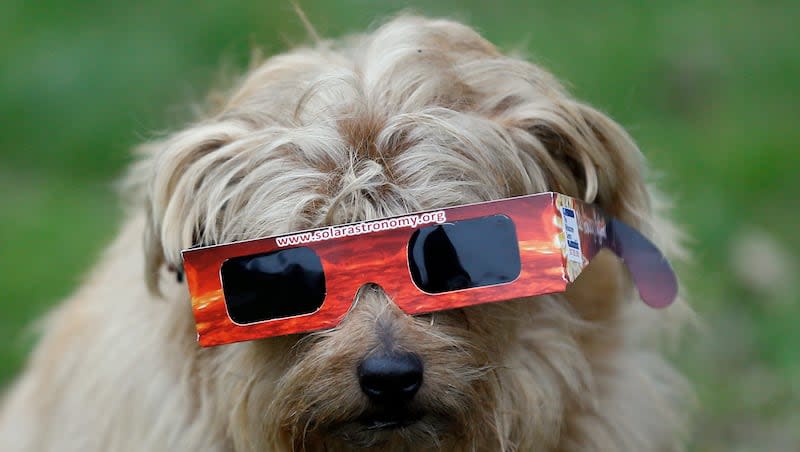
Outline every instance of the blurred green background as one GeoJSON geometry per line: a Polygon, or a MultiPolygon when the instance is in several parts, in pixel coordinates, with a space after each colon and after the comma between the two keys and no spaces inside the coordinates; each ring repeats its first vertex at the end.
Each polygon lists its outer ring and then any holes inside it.
{"type": "MultiPolygon", "coordinates": [[[[341,0],[334,2],[303,0],[302,5],[320,33],[329,38],[365,29],[400,9],[453,17],[468,22],[505,50],[523,49],[567,83],[575,95],[610,113],[632,133],[653,164],[660,186],[675,199],[675,218],[689,231],[694,262],[680,268],[694,305],[706,324],[677,348],[675,357],[697,386],[700,409],[694,425],[693,451],[800,450],[800,313],[797,278],[800,253],[800,152],[800,107],[800,2],[696,1],[649,2],[533,1],[464,1],[414,2],[341,0]]],[[[188,107],[224,78],[245,68],[254,44],[269,54],[306,40],[304,30],[289,4],[277,1],[108,1],[6,0],[0,4],[0,322],[0,386],[7,384],[35,340],[25,329],[77,285],[121,220],[112,184],[130,161],[129,148],[160,131],[177,128],[190,117],[188,107]]]]}

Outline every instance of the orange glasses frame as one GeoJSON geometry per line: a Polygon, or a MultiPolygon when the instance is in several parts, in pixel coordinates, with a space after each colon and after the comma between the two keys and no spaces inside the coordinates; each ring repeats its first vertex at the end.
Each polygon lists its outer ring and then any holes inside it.
{"type": "Polygon", "coordinates": [[[624,260],[643,300],[652,307],[665,307],[673,301],[677,291],[677,281],[668,263],[654,245],[629,226],[606,215],[597,207],[558,193],[543,193],[430,211],[349,225],[321,228],[251,240],[184,250],[182,254],[200,345],[207,346],[320,330],[336,326],[347,313],[359,288],[368,283],[378,284],[402,311],[410,315],[564,291],[602,247],[609,248],[624,260]],[[391,226],[394,219],[412,217],[436,218],[450,222],[504,214],[515,224],[522,271],[515,280],[507,283],[434,294],[424,292],[413,282],[409,268],[407,247],[413,232],[432,223],[408,227],[391,226]],[[321,261],[325,278],[326,292],[322,306],[312,313],[239,325],[228,315],[220,272],[223,263],[230,258],[266,253],[298,246],[306,247],[314,251],[321,261]],[[323,239],[334,235],[333,230],[361,231],[378,222],[397,228],[323,239]],[[319,241],[297,242],[315,236],[319,241]]]}

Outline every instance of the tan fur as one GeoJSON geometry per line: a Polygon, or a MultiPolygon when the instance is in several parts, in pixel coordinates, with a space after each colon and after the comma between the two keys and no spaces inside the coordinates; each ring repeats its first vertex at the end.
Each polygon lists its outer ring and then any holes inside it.
{"type": "Polygon", "coordinates": [[[569,96],[551,75],[531,63],[505,56],[468,27],[449,21],[400,16],[370,34],[277,55],[250,71],[216,110],[180,132],[142,147],[142,160],[132,169],[128,192],[133,200],[128,222],[84,285],[47,319],[45,334],[24,371],[7,394],[0,413],[0,451],[222,451],[345,450],[362,447],[378,450],[679,451],[686,437],[688,386],[659,355],[655,340],[690,314],[682,300],[665,311],[652,311],[636,299],[625,269],[611,253],[600,256],[566,294],[517,300],[415,317],[403,315],[378,286],[365,285],[344,321],[334,330],[200,349],[196,344],[187,290],[166,269],[180,266],[179,250],[201,243],[217,243],[554,189],[599,204],[609,212],[638,227],[673,258],[680,256],[677,238],[648,189],[642,155],[627,134],[607,116],[569,96]],[[398,430],[366,431],[353,422],[368,403],[359,388],[355,368],[364,356],[388,348],[417,352],[425,364],[425,378],[416,402],[429,413],[419,423],[398,430]]]}

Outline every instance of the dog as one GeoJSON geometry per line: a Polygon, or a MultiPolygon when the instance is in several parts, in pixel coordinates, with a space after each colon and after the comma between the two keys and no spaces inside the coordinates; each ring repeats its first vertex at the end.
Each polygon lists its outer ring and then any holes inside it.
{"type": "Polygon", "coordinates": [[[44,334],[18,379],[9,387],[0,411],[0,449],[7,451],[286,451],[290,450],[681,451],[687,440],[691,392],[689,384],[663,357],[658,342],[692,316],[682,297],[666,310],[653,310],[640,303],[625,265],[611,253],[601,252],[565,292],[484,304],[414,316],[405,314],[378,284],[363,284],[340,324],[323,330],[204,348],[199,346],[186,282],[181,278],[181,250],[478,202],[555,191],[595,204],[648,236],[671,260],[683,257],[679,233],[666,217],[664,203],[648,182],[644,157],[628,134],[605,114],[571,97],[551,74],[524,59],[505,55],[471,28],[458,22],[401,15],[367,33],[336,41],[322,41],[272,57],[253,66],[226,96],[187,128],[142,146],[124,186],[129,209],[122,229],[80,288],[44,321],[44,334]],[[421,376],[413,401],[417,416],[380,423],[358,375],[365,358],[399,350],[413,355],[421,376]]]}

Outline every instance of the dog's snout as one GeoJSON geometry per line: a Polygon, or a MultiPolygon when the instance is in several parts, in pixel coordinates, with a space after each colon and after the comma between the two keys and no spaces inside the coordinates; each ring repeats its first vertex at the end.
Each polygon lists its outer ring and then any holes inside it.
{"type": "Polygon", "coordinates": [[[422,385],[423,377],[423,365],[421,360],[416,354],[410,353],[403,354],[375,355],[368,357],[362,361],[358,368],[359,381],[363,392],[375,403],[386,405],[408,402],[412,399],[422,385]]]}

